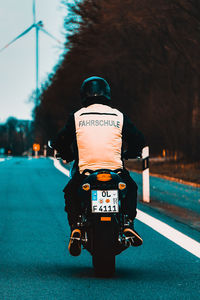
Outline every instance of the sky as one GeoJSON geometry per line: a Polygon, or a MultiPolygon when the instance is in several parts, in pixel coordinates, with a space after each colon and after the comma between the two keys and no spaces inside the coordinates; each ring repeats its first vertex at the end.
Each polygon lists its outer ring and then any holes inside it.
{"type": "MultiPolygon", "coordinates": [[[[30,102],[30,97],[35,88],[35,29],[32,29],[30,32],[18,40],[0,53],[0,123],[4,123],[9,116],[13,116],[19,119],[32,119],[32,115],[33,103],[30,102]]],[[[61,41],[61,45],[42,32],[39,35],[39,73],[40,83],[44,81],[57,63],[64,48],[63,44],[65,40],[63,27],[64,17],[67,13],[66,8],[62,5],[60,0],[36,0],[36,15],[37,21],[43,20],[45,29],[61,41]]],[[[32,5],[32,0],[8,0],[0,2],[0,49],[30,26],[33,24],[32,5]]]]}

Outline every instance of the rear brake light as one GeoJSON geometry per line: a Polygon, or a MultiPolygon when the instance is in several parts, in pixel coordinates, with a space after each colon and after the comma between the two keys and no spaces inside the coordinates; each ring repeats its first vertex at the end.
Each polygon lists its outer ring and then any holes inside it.
{"type": "Polygon", "coordinates": [[[99,175],[98,173],[96,177],[98,181],[109,181],[113,178],[112,177],[110,173],[99,173],[99,175]]]}

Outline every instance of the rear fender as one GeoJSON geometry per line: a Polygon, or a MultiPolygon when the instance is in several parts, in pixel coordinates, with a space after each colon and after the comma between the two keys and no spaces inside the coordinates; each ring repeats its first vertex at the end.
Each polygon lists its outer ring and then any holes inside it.
{"type": "Polygon", "coordinates": [[[93,217],[92,227],[91,246],[91,250],[92,254],[95,254],[100,256],[103,255],[111,255],[115,254],[115,249],[117,245],[118,241],[119,226],[116,221],[116,217],[113,215],[114,216],[108,215],[103,215],[95,214],[93,217]],[[110,221],[104,220],[103,222],[102,218],[106,218],[110,218],[110,221]]]}

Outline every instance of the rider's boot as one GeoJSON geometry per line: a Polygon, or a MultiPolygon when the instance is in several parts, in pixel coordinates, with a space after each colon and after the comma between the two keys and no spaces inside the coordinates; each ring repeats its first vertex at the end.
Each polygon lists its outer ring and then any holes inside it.
{"type": "Polygon", "coordinates": [[[69,253],[73,256],[79,256],[81,253],[81,230],[77,227],[79,226],[72,226],[71,229],[71,234],[69,243],[68,247],[69,253]]]}
{"type": "Polygon", "coordinates": [[[124,229],[123,231],[124,235],[128,238],[128,240],[132,246],[136,247],[142,245],[143,241],[139,234],[134,230],[133,220],[127,219],[126,220],[124,225],[124,229]]]}

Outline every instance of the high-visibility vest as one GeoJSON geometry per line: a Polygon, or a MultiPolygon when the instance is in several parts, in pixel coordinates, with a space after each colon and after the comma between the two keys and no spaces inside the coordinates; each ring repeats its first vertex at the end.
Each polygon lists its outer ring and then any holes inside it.
{"type": "Polygon", "coordinates": [[[78,161],[80,174],[86,169],[96,170],[99,169],[109,169],[113,170],[115,169],[122,168],[123,166],[121,158],[122,140],[123,116],[121,112],[106,105],[100,104],[93,104],[89,106],[82,108],[76,112],[75,112],[74,116],[76,133],[76,137],[78,149],[78,161]]]}

